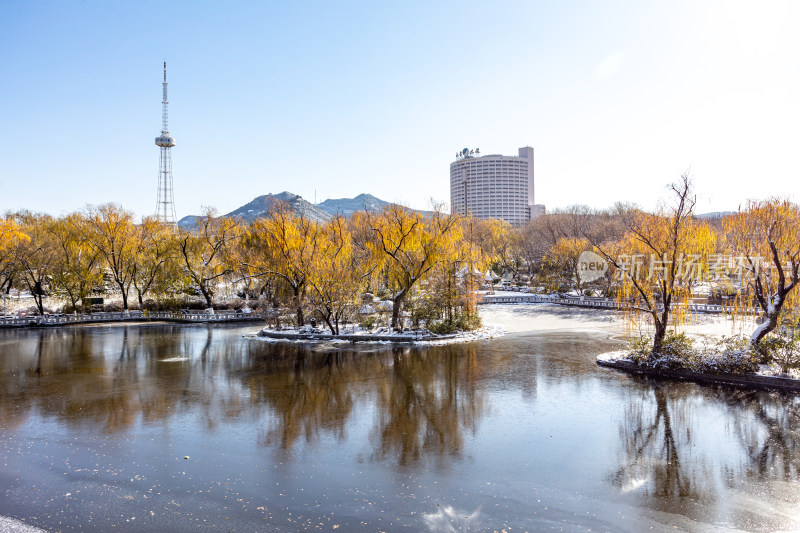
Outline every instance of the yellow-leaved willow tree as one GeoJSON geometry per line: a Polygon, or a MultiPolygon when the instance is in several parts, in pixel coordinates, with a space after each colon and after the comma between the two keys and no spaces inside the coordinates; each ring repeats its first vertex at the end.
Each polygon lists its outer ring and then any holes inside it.
{"type": "Polygon", "coordinates": [[[549,266],[555,270],[559,277],[559,282],[565,282],[569,285],[574,285],[577,292],[582,294],[583,290],[583,285],[579,270],[579,258],[582,252],[592,249],[591,243],[586,238],[570,237],[562,237],[552,246],[543,259],[543,264],[549,266]]]}
{"type": "Polygon", "coordinates": [[[234,272],[228,254],[230,244],[241,236],[241,226],[238,220],[225,217],[214,217],[214,211],[209,209],[204,216],[198,221],[195,229],[181,234],[178,241],[178,250],[186,275],[197,290],[201,293],[205,300],[209,310],[213,310],[213,299],[216,293],[220,278],[234,272]]]}
{"type": "Polygon", "coordinates": [[[56,266],[52,274],[50,281],[53,288],[69,299],[72,309],[76,311],[80,305],[85,307],[85,300],[93,290],[102,285],[102,257],[96,248],[91,245],[88,238],[88,221],[81,213],[72,213],[53,221],[48,230],[53,237],[55,246],[56,266]]]}
{"type": "Polygon", "coordinates": [[[12,281],[16,270],[16,264],[13,253],[15,248],[20,241],[29,241],[30,237],[23,232],[16,220],[10,215],[0,219],[0,291],[7,291],[10,287],[12,281]]]}
{"type": "Polygon", "coordinates": [[[51,216],[44,214],[36,214],[28,212],[22,212],[15,215],[19,225],[29,238],[17,239],[12,253],[16,271],[16,276],[22,282],[22,286],[28,290],[33,297],[40,315],[44,313],[44,298],[48,292],[51,276],[57,267],[56,254],[56,244],[49,230],[54,222],[51,216]]]}
{"type": "Polygon", "coordinates": [[[124,310],[128,311],[128,296],[135,271],[136,253],[138,246],[138,241],[133,214],[114,204],[105,204],[98,207],[91,207],[87,209],[85,226],[81,226],[87,241],[96,252],[100,254],[104,261],[104,265],[110,272],[114,282],[119,289],[122,297],[124,310]]]}
{"type": "Polygon", "coordinates": [[[742,279],[742,296],[738,300],[740,307],[751,308],[754,300],[762,312],[761,322],[752,334],[750,340],[755,346],[769,333],[773,331],[788,317],[796,324],[798,317],[798,300],[794,290],[797,285],[800,266],[800,207],[786,199],[774,198],[762,201],[751,201],[734,216],[725,221],[725,232],[732,252],[736,255],[737,267],[747,274],[742,279]]]}
{"type": "Polygon", "coordinates": [[[161,221],[155,216],[144,217],[136,229],[137,244],[135,258],[135,266],[132,284],[137,296],[140,310],[144,310],[144,299],[149,293],[154,292],[156,296],[161,297],[170,287],[174,289],[176,279],[180,277],[179,270],[175,267],[179,253],[179,235],[177,229],[171,224],[161,221]]]}
{"type": "Polygon", "coordinates": [[[413,286],[422,279],[441,261],[445,260],[451,247],[449,241],[459,239],[460,235],[458,218],[437,210],[431,216],[425,217],[420,213],[395,204],[389,204],[378,213],[360,212],[354,215],[354,223],[360,227],[358,234],[363,237],[363,246],[370,251],[376,263],[385,274],[388,288],[392,295],[393,308],[391,325],[394,330],[402,330],[400,315],[403,304],[413,286]]]}
{"type": "Polygon", "coordinates": [[[295,215],[287,204],[279,201],[271,211],[268,217],[254,221],[247,229],[244,239],[244,253],[240,261],[240,267],[247,278],[267,277],[285,282],[291,292],[297,326],[303,326],[305,322],[304,302],[308,279],[314,267],[315,261],[324,260],[318,254],[321,243],[321,231],[319,225],[305,217],[295,215]]]}
{"type": "Polygon", "coordinates": [[[624,233],[618,243],[593,242],[597,250],[617,271],[619,278],[618,298],[621,306],[631,312],[627,316],[633,320],[638,313],[647,313],[654,329],[652,354],[660,353],[668,327],[682,322],[686,317],[688,306],[675,304],[688,304],[689,285],[682,281],[689,277],[702,275],[705,259],[700,251],[708,248],[707,240],[711,234],[705,223],[692,218],[695,201],[688,175],[682,175],[681,181],[670,186],[672,201],[664,205],[655,213],[632,211],[622,214],[624,233]]]}
{"type": "Polygon", "coordinates": [[[315,252],[311,262],[307,278],[308,292],[307,296],[313,310],[325,323],[333,335],[338,335],[341,322],[355,315],[368,277],[374,272],[376,266],[362,250],[353,246],[353,240],[345,219],[337,216],[321,227],[314,235],[316,241],[314,246],[315,252]]]}

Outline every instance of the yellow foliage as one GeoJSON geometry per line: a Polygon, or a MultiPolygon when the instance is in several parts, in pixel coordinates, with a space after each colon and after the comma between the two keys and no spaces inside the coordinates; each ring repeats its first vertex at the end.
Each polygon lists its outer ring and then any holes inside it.
{"type": "Polygon", "coordinates": [[[749,310],[756,304],[764,315],[764,319],[753,335],[752,340],[757,343],[764,335],[773,330],[788,317],[793,323],[797,323],[800,312],[796,290],[800,265],[800,208],[786,199],[774,198],[768,200],[748,202],[743,210],[726,221],[725,228],[731,252],[736,258],[742,292],[737,300],[739,310],[749,310]]]}

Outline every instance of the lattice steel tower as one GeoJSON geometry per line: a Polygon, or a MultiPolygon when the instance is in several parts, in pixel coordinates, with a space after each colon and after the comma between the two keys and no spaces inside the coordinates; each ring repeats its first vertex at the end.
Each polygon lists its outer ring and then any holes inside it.
{"type": "Polygon", "coordinates": [[[163,98],[162,103],[162,128],[161,135],[155,139],[155,144],[160,147],[160,155],[158,189],[156,216],[160,221],[174,225],[176,224],[176,219],[174,201],[171,149],[175,144],[175,140],[169,135],[168,126],[168,106],[166,72],[166,62],[164,62],[163,98]]]}

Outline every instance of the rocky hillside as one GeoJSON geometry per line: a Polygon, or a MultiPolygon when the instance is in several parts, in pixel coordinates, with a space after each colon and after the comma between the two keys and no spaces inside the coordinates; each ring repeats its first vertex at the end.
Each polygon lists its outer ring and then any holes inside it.
{"type": "Polygon", "coordinates": [[[275,206],[278,201],[285,202],[294,213],[316,222],[324,222],[331,219],[331,215],[324,210],[308,202],[298,195],[285,191],[278,194],[269,194],[257,197],[250,202],[223,216],[228,217],[234,217],[239,218],[248,223],[256,219],[266,217],[275,206]]]}
{"type": "Polygon", "coordinates": [[[315,206],[331,215],[351,216],[354,212],[363,210],[374,211],[378,211],[390,203],[382,200],[371,195],[362,193],[354,198],[329,199],[315,206]]]}
{"type": "MultiPolygon", "coordinates": [[[[317,222],[324,222],[330,220],[334,215],[351,216],[354,212],[364,210],[373,211],[379,211],[390,203],[368,194],[360,194],[354,198],[330,199],[315,205],[307,201],[298,195],[285,191],[278,194],[269,194],[256,197],[250,202],[222,216],[239,218],[247,223],[260,218],[266,217],[278,201],[285,202],[294,213],[300,215],[317,222]]],[[[193,228],[200,216],[190,215],[178,220],[178,226],[185,229],[193,228]]],[[[426,211],[420,211],[425,217],[433,213],[426,211]]]]}

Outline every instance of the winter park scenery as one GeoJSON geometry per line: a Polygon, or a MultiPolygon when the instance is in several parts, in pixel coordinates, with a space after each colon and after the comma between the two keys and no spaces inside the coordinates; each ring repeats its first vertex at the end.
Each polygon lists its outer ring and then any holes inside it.
{"type": "Polygon", "coordinates": [[[7,43],[3,69],[15,83],[0,85],[4,123],[0,178],[0,531],[309,531],[454,532],[613,531],[800,531],[800,205],[797,196],[799,6],[772,0],[763,3],[700,2],[551,5],[511,2],[492,4],[282,4],[247,2],[226,5],[57,3],[0,5],[0,42],[7,43]]]}

